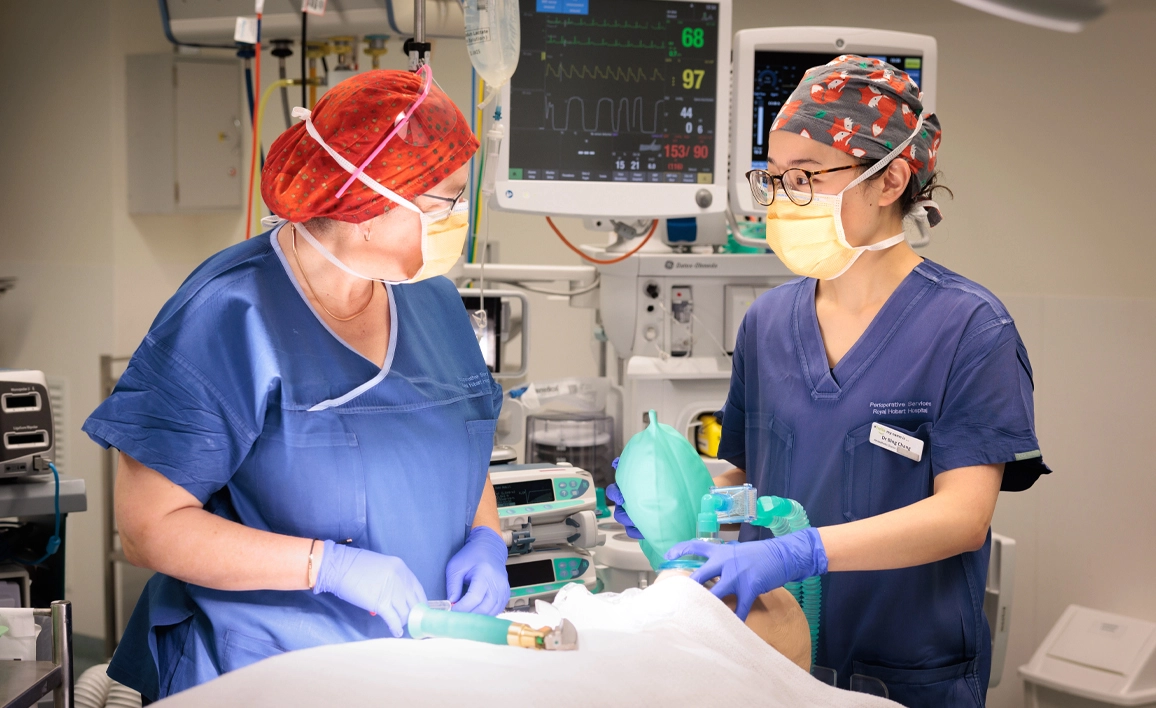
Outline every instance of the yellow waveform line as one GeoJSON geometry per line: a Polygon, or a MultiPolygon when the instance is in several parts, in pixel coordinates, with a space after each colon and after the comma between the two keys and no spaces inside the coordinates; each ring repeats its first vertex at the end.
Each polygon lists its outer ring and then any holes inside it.
{"type": "Polygon", "coordinates": [[[568,67],[560,65],[556,68],[551,64],[547,64],[545,73],[547,78],[552,74],[560,80],[577,78],[582,79],[609,79],[619,81],[635,82],[648,81],[665,81],[664,76],[659,70],[655,69],[648,75],[645,69],[639,68],[595,67],[591,70],[588,66],[576,67],[572,64],[568,67]]]}

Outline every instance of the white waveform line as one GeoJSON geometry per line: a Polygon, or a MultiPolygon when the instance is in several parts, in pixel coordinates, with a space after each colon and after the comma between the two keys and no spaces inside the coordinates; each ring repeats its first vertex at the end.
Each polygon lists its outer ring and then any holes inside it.
{"type": "Polygon", "coordinates": [[[544,120],[548,121],[553,131],[564,132],[569,129],[571,102],[579,101],[582,113],[582,131],[593,133],[598,132],[603,102],[610,104],[611,131],[620,132],[623,111],[627,111],[627,128],[628,132],[637,122],[637,132],[657,133],[658,109],[665,99],[654,101],[654,120],[651,129],[645,129],[642,124],[642,96],[632,100],[627,98],[615,99],[607,97],[600,98],[596,104],[595,113],[595,123],[593,128],[587,127],[584,98],[574,96],[565,100],[565,123],[560,129],[557,124],[557,113],[555,104],[544,94],[544,120]],[[635,107],[634,120],[629,114],[632,102],[635,107]],[[617,112],[615,110],[617,99],[617,112]]]}

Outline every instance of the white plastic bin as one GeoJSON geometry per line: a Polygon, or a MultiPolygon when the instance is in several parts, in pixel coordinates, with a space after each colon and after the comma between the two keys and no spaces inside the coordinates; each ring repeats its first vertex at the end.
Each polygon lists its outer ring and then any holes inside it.
{"type": "Polygon", "coordinates": [[[1156,706],[1156,623],[1072,605],[1065,611],[1027,665],[1020,667],[1019,672],[1025,683],[1025,707],[1030,708],[1089,708],[1101,706],[1156,706]]]}

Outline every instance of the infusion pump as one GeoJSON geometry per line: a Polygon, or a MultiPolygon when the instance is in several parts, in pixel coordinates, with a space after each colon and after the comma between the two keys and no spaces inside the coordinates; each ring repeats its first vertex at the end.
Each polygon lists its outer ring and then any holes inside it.
{"type": "Polygon", "coordinates": [[[578,582],[593,590],[597,581],[590,550],[605,539],[598,529],[595,512],[597,500],[593,479],[589,472],[569,465],[495,465],[490,468],[490,477],[496,493],[502,534],[510,550],[507,568],[511,590],[510,607],[526,606],[533,599],[550,599],[565,585],[578,582]]]}

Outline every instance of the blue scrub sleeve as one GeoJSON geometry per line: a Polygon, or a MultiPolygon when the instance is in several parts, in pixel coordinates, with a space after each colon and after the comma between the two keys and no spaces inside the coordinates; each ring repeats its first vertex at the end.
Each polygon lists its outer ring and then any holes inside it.
{"type": "MultiPolygon", "coordinates": [[[[204,505],[211,495],[226,485],[247,454],[258,434],[246,419],[252,420],[251,403],[244,402],[240,391],[232,390],[233,400],[226,396],[219,385],[182,355],[169,349],[149,335],[134,355],[111,396],[96,409],[84,424],[83,430],[102,447],[114,447],[144,465],[159,472],[194,495],[204,505]]],[[[217,368],[218,372],[229,367],[222,362],[217,368]]]]}
{"type": "Polygon", "coordinates": [[[981,327],[960,345],[948,381],[940,417],[931,431],[933,474],[968,466],[1005,463],[1004,490],[1026,489],[1039,475],[1050,472],[1043,463],[1035,432],[1032,372],[1025,348],[1013,323],[1004,319],[981,327]]]}
{"type": "Polygon", "coordinates": [[[746,448],[746,432],[745,341],[746,317],[740,325],[736,338],[728,397],[722,409],[715,414],[723,428],[717,453],[718,459],[726,460],[740,469],[746,470],[747,459],[746,448]]]}

